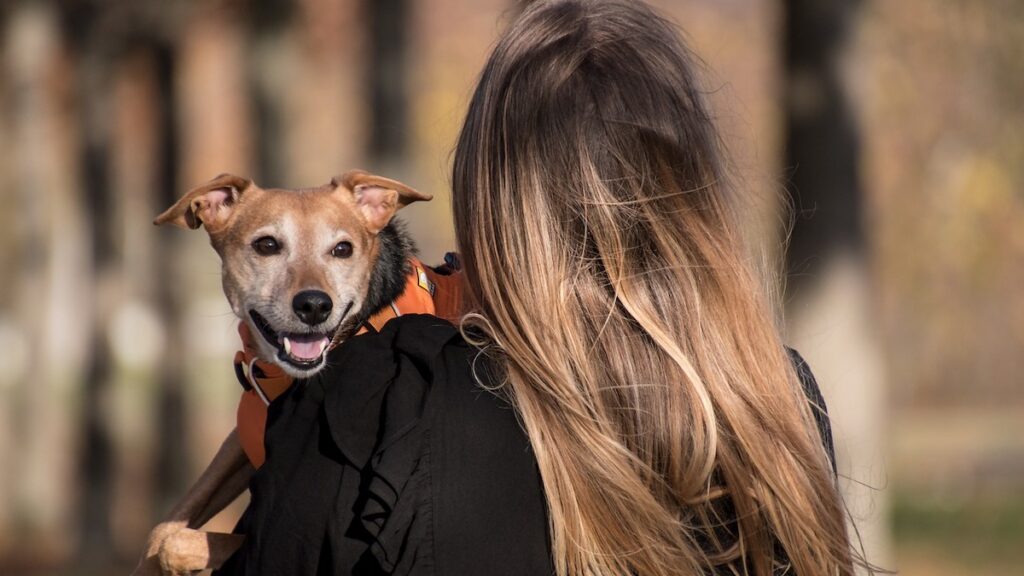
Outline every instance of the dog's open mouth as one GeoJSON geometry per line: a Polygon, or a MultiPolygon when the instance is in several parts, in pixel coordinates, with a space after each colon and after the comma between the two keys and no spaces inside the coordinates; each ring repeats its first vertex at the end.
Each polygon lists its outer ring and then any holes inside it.
{"type": "Polygon", "coordinates": [[[278,352],[278,359],[291,365],[301,370],[308,370],[318,367],[322,362],[337,328],[324,332],[294,333],[276,331],[264,317],[254,310],[249,311],[254,324],[265,340],[276,348],[278,352]]]}

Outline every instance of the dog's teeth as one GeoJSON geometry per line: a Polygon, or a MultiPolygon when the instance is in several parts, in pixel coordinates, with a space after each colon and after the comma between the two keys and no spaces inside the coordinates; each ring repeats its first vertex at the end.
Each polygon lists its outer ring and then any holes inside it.
{"type": "Polygon", "coordinates": [[[291,342],[289,338],[288,337],[284,337],[283,339],[284,347],[286,354],[291,355],[291,342]]]}
{"type": "Polygon", "coordinates": [[[322,341],[321,340],[319,354],[323,354],[324,350],[327,348],[328,344],[329,341],[326,339],[322,341]]]}

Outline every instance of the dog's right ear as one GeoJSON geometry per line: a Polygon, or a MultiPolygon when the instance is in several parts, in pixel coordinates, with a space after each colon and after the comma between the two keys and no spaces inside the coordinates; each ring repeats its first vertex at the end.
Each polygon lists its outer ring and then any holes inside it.
{"type": "Polygon", "coordinates": [[[349,191],[362,214],[370,231],[376,234],[389,223],[396,211],[416,201],[428,201],[432,199],[432,195],[420,192],[400,182],[360,170],[352,170],[331,180],[331,185],[336,189],[343,188],[349,191]]]}
{"type": "Polygon", "coordinates": [[[244,192],[252,186],[252,182],[242,177],[230,174],[222,174],[208,182],[191,190],[154,220],[155,226],[169,223],[183,228],[196,229],[205,224],[208,231],[224,223],[230,215],[233,206],[244,192]]]}

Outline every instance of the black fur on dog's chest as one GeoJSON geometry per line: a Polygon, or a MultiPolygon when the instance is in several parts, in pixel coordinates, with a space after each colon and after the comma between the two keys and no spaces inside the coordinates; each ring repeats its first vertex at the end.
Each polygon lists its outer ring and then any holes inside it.
{"type": "Polygon", "coordinates": [[[377,259],[372,270],[365,303],[359,313],[359,323],[361,324],[395,300],[401,295],[405,287],[407,275],[411,272],[409,258],[416,253],[416,246],[406,231],[404,223],[397,219],[394,219],[378,233],[378,239],[380,246],[377,259]]]}

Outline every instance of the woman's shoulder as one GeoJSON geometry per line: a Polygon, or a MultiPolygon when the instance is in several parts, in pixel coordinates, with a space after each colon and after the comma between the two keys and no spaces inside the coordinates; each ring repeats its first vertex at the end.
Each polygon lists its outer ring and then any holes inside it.
{"type": "MultiPolygon", "coordinates": [[[[552,574],[546,505],[539,470],[527,436],[513,406],[501,385],[502,381],[495,362],[477,348],[467,343],[455,328],[454,334],[439,347],[431,365],[431,388],[425,411],[428,432],[435,556],[439,573],[468,574],[552,574]]],[[[430,326],[430,319],[409,318],[411,326],[430,326]]],[[[423,328],[412,328],[418,334],[423,328]]]]}
{"type": "Polygon", "coordinates": [[[523,429],[514,407],[507,399],[493,362],[478,350],[459,338],[446,344],[440,356],[432,395],[431,428],[431,472],[434,489],[435,539],[440,572],[459,574],[553,574],[545,497],[538,467],[527,435],[523,429]]]}
{"type": "Polygon", "coordinates": [[[355,337],[333,352],[328,360],[330,366],[319,379],[326,384],[325,408],[330,422],[338,426],[337,439],[342,446],[357,437],[363,440],[376,439],[386,444],[390,427],[397,433],[421,422],[423,431],[432,426],[474,428],[478,438],[496,438],[503,435],[525,439],[515,422],[510,405],[501,394],[487,389],[478,382],[477,377],[490,377],[490,363],[464,340],[459,330],[446,320],[431,315],[411,314],[392,319],[378,332],[355,337]],[[353,430],[364,425],[368,430],[353,430]]]}

